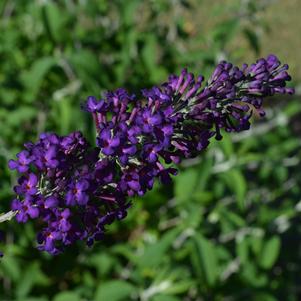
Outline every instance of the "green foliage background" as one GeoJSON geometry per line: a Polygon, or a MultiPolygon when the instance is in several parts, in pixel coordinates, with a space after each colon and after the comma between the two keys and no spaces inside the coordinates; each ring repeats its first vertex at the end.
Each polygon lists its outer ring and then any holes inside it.
{"type": "MultiPolygon", "coordinates": [[[[5,241],[0,247],[6,255],[0,262],[0,301],[116,301],[129,300],[152,301],[252,300],[256,301],[301,300],[301,254],[300,245],[301,233],[299,213],[301,209],[300,120],[301,106],[297,96],[290,98],[283,97],[267,101],[267,116],[264,121],[254,120],[252,131],[224,137],[222,143],[213,141],[209,149],[199,158],[183,162],[172,186],[162,187],[158,185],[142,199],[135,199],[127,219],[111,226],[104,241],[90,249],[79,243],[60,256],[52,257],[34,249],[35,231],[32,224],[20,225],[12,222],[0,225],[6,233],[5,241]]],[[[209,74],[218,60],[225,58],[237,63],[253,59],[270,51],[284,53],[291,48],[284,35],[274,50],[268,36],[274,35],[273,24],[262,11],[269,13],[277,4],[284,15],[287,8],[285,2],[260,1],[158,0],[154,1],[140,0],[86,0],[42,1],[0,0],[0,212],[8,210],[12,194],[11,187],[17,178],[7,168],[7,161],[19,151],[26,140],[35,140],[41,131],[55,131],[63,135],[79,128],[92,142],[95,133],[89,116],[80,111],[80,103],[89,95],[124,86],[133,91],[163,82],[171,72],[177,72],[186,65],[195,73],[209,74]]],[[[295,62],[291,54],[280,58],[284,61],[295,62]]],[[[296,10],[301,3],[294,0],[296,10]]]]}

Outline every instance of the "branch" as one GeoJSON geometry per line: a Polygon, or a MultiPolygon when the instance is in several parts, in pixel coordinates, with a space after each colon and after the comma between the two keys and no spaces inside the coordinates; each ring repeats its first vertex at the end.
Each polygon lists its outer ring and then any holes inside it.
{"type": "Polygon", "coordinates": [[[12,210],[6,213],[0,214],[0,223],[11,220],[17,213],[17,211],[12,211],[12,210]]]}

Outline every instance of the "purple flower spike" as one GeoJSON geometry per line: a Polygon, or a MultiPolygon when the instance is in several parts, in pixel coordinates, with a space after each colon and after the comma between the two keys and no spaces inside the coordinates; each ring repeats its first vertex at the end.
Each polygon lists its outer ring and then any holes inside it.
{"type": "Polygon", "coordinates": [[[103,239],[106,227],[115,221],[125,218],[130,204],[127,198],[143,195],[152,188],[156,179],[167,185],[178,172],[173,166],[180,163],[182,159],[195,157],[208,147],[212,137],[220,140],[224,131],[231,133],[249,129],[253,113],[264,117],[263,102],[265,97],[277,94],[294,94],[294,89],[286,86],[291,77],[288,73],[288,65],[282,65],[276,56],[271,55],[249,66],[245,64],[240,68],[225,61],[220,62],[206,83],[202,74],[196,77],[184,68],[179,76],[173,75],[162,85],[141,91],[141,99],[123,89],[107,92],[102,100],[98,100],[93,96],[89,96],[83,109],[92,114],[97,130],[96,147],[91,147],[80,132],[75,132],[63,138],[53,133],[43,133],[36,143],[29,142],[25,144],[25,149],[17,155],[17,160],[9,160],[9,168],[16,170],[21,174],[14,189],[17,196],[10,206],[16,213],[17,222],[26,222],[30,219],[39,219],[39,225],[43,225],[37,236],[38,248],[51,254],[57,254],[63,251],[65,247],[82,239],[89,247],[96,241],[103,239]]]}

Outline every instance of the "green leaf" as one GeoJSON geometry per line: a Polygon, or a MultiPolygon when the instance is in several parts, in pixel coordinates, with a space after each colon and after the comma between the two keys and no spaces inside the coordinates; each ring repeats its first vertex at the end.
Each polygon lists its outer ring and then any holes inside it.
{"type": "Polygon", "coordinates": [[[53,41],[59,41],[63,40],[65,31],[64,25],[65,25],[67,20],[70,15],[63,12],[62,8],[61,8],[54,2],[47,2],[45,6],[42,8],[44,9],[43,14],[46,29],[50,37],[53,41]]]}
{"type": "Polygon", "coordinates": [[[179,281],[172,284],[165,290],[164,291],[165,293],[170,294],[181,294],[187,292],[190,288],[194,286],[194,281],[192,280],[185,280],[183,281],[179,281]]]}
{"type": "Polygon", "coordinates": [[[25,86],[29,94],[28,97],[30,100],[36,97],[36,96],[40,89],[40,87],[46,75],[52,67],[56,65],[57,62],[55,58],[48,56],[37,59],[35,62],[34,62],[30,69],[24,72],[21,76],[23,83],[25,86]]]}
{"type": "Polygon", "coordinates": [[[88,49],[81,49],[74,52],[72,54],[68,55],[68,58],[72,64],[72,65],[76,70],[78,74],[82,77],[90,75],[99,75],[100,65],[99,61],[97,57],[93,52],[88,49]]]}
{"type": "Polygon", "coordinates": [[[17,281],[20,279],[21,273],[20,263],[18,259],[9,255],[10,254],[6,254],[5,256],[5,260],[1,260],[0,270],[2,274],[6,277],[15,281],[17,281]]]}
{"type": "Polygon", "coordinates": [[[110,254],[102,253],[100,254],[95,254],[90,256],[89,259],[89,265],[90,265],[95,268],[100,276],[104,276],[108,274],[110,271],[114,263],[114,257],[109,255],[110,254]]]}
{"type": "Polygon", "coordinates": [[[43,274],[39,266],[39,262],[35,262],[28,266],[27,268],[22,276],[22,281],[18,282],[18,284],[16,290],[16,295],[20,298],[25,297],[30,292],[32,288],[35,284],[46,285],[47,285],[49,281],[48,281],[47,277],[43,274]]]}
{"type": "Polygon", "coordinates": [[[257,257],[260,257],[262,248],[264,242],[262,236],[253,236],[251,237],[250,238],[250,245],[253,252],[257,257]]]}
{"type": "Polygon", "coordinates": [[[72,107],[70,103],[69,99],[65,98],[60,100],[54,104],[58,107],[57,108],[59,120],[60,132],[65,134],[69,132],[69,130],[71,122],[73,116],[72,111],[72,107]]]}
{"type": "Polygon", "coordinates": [[[234,150],[233,146],[233,142],[231,140],[231,136],[229,134],[225,133],[223,134],[223,138],[220,142],[219,140],[220,146],[223,150],[223,151],[227,158],[230,158],[233,154],[234,150]]]}
{"type": "Polygon", "coordinates": [[[241,228],[245,226],[246,224],[245,220],[241,216],[234,212],[230,210],[227,210],[227,208],[223,208],[223,206],[220,210],[220,214],[223,218],[231,223],[234,227],[235,228],[241,228]]]}
{"type": "Polygon", "coordinates": [[[47,301],[50,300],[46,297],[32,297],[26,298],[22,297],[22,298],[16,300],[19,301],[47,301]]]}
{"type": "Polygon", "coordinates": [[[173,229],[164,234],[161,239],[157,242],[147,246],[144,251],[144,252],[141,256],[137,258],[137,265],[142,268],[150,268],[156,266],[161,263],[164,258],[164,255],[167,255],[167,251],[177,235],[179,231],[178,229],[173,229]]]}
{"type": "Polygon", "coordinates": [[[84,83],[84,84],[91,94],[96,93],[98,94],[100,89],[100,83],[106,83],[106,87],[108,85],[107,72],[100,72],[101,68],[100,62],[95,54],[91,51],[87,49],[80,49],[74,52],[67,56],[67,58],[70,62],[71,65],[80,81],[84,83]]]}
{"type": "Polygon", "coordinates": [[[229,19],[225,21],[220,22],[214,29],[212,33],[213,38],[217,44],[221,48],[223,48],[225,44],[227,44],[235,35],[239,27],[239,22],[237,18],[233,18],[235,19],[229,19]]]}
{"type": "Polygon", "coordinates": [[[249,241],[247,237],[244,237],[244,238],[236,240],[236,252],[238,256],[241,263],[243,264],[248,263],[249,257],[249,241]]]}
{"type": "Polygon", "coordinates": [[[264,243],[263,248],[261,254],[260,264],[262,268],[266,269],[270,269],[273,266],[277,259],[278,258],[281,246],[281,241],[279,237],[278,236],[274,236],[272,237],[264,243]]]}
{"type": "Polygon", "coordinates": [[[116,244],[116,245],[111,248],[111,249],[114,254],[114,255],[118,255],[119,257],[123,257],[130,261],[136,262],[134,261],[138,259],[137,258],[136,256],[132,251],[132,250],[128,245],[124,244],[116,244]]]}
{"type": "Polygon", "coordinates": [[[246,28],[245,28],[244,32],[247,39],[251,47],[256,52],[254,53],[259,54],[260,50],[260,48],[259,39],[257,34],[254,30],[246,28]]]}
{"type": "Polygon", "coordinates": [[[189,201],[191,196],[193,193],[195,189],[197,184],[198,174],[197,170],[193,169],[187,169],[189,170],[184,170],[180,172],[178,176],[175,179],[175,197],[180,201],[189,201]]]}
{"type": "Polygon", "coordinates": [[[239,207],[242,211],[245,207],[245,197],[247,190],[247,184],[243,175],[240,170],[235,169],[231,169],[233,170],[228,171],[222,175],[223,178],[227,185],[235,194],[238,204],[239,207]]]}
{"type": "Polygon", "coordinates": [[[124,4],[121,11],[122,13],[122,17],[123,21],[126,26],[130,26],[134,25],[135,19],[135,15],[140,1],[135,0],[131,0],[131,1],[124,2],[120,2],[124,4]]]}
{"type": "Polygon", "coordinates": [[[278,301],[280,300],[276,298],[272,295],[268,293],[257,293],[255,297],[254,295],[254,301],[278,301]]]}
{"type": "Polygon", "coordinates": [[[218,261],[214,244],[200,234],[197,233],[193,238],[195,246],[195,249],[198,255],[200,265],[203,276],[204,280],[205,279],[208,286],[213,286],[216,282],[218,278],[219,273],[218,266],[218,261]]]}
{"type": "Polygon", "coordinates": [[[268,284],[269,279],[267,274],[261,273],[258,272],[258,269],[256,265],[254,265],[254,263],[249,261],[249,262],[244,265],[243,268],[242,272],[240,274],[244,281],[248,283],[248,285],[256,287],[263,287],[268,284]]]}
{"type": "Polygon", "coordinates": [[[95,296],[95,301],[107,301],[105,300],[114,301],[125,300],[129,300],[129,298],[128,298],[132,293],[136,291],[135,287],[131,284],[127,282],[119,280],[112,280],[112,281],[101,283],[98,287],[95,296]]]}
{"type": "Polygon", "coordinates": [[[53,301],[81,301],[81,299],[79,295],[77,293],[69,291],[65,291],[65,292],[58,293],[53,299],[53,301]]]}
{"type": "Polygon", "coordinates": [[[204,156],[203,159],[199,165],[199,171],[198,178],[197,191],[199,191],[203,192],[203,191],[207,186],[208,184],[208,180],[211,174],[212,170],[213,162],[213,158],[208,156],[204,156]]]}
{"type": "Polygon", "coordinates": [[[152,301],[179,301],[182,300],[174,296],[166,295],[157,295],[150,300],[152,301]]]}
{"type": "Polygon", "coordinates": [[[37,113],[37,109],[29,105],[23,105],[18,108],[19,109],[14,111],[9,114],[9,119],[6,121],[12,126],[18,126],[22,123],[25,123],[32,119],[36,117],[37,113]]]}
{"type": "Polygon", "coordinates": [[[156,82],[162,80],[163,80],[164,76],[167,76],[165,69],[161,67],[158,63],[158,58],[157,58],[159,50],[157,38],[154,34],[150,34],[146,36],[145,40],[145,44],[142,51],[142,58],[147,70],[148,71],[150,75],[150,79],[152,82],[156,82]]]}

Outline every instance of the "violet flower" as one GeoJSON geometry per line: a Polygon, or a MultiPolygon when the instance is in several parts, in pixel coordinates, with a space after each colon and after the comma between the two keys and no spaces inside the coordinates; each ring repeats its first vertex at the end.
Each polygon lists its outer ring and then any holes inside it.
{"type": "Polygon", "coordinates": [[[184,69],[179,76],[171,75],[168,81],[159,86],[142,90],[142,98],[129,93],[124,89],[119,89],[114,92],[107,92],[104,98],[99,100],[93,96],[89,96],[83,108],[93,116],[97,132],[96,143],[97,147],[91,147],[81,133],[76,132],[64,137],[51,133],[42,133],[37,143],[25,143],[25,149],[17,155],[17,160],[9,160],[9,169],[16,169],[20,174],[15,190],[16,197],[11,206],[18,222],[27,222],[28,218],[38,219],[44,223],[37,236],[38,248],[53,254],[63,251],[65,246],[72,244],[79,240],[85,241],[88,246],[103,238],[106,226],[117,220],[125,218],[130,204],[129,199],[133,196],[142,196],[152,188],[156,179],[165,184],[171,182],[171,177],[178,173],[174,166],[183,159],[197,156],[208,146],[212,137],[218,140],[222,139],[222,131],[237,132],[249,129],[251,116],[255,112],[264,117],[262,104],[265,97],[277,94],[294,94],[294,89],[286,87],[286,82],[291,79],[287,72],[288,66],[282,65],[276,56],[270,55],[265,59],[261,59],[251,66],[243,65],[241,69],[225,61],[218,64],[212,75],[205,84],[203,75],[196,77],[184,69]]]}

